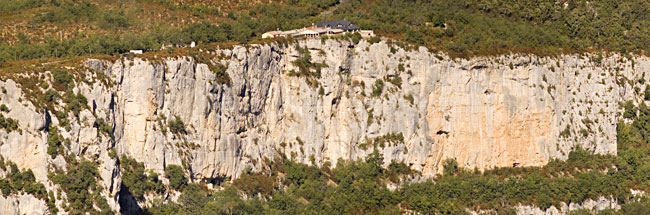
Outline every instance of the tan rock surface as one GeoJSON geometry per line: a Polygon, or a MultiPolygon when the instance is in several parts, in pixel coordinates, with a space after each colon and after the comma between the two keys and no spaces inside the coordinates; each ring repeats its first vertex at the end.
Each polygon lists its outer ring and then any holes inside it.
{"type": "MultiPolygon", "coordinates": [[[[650,69],[650,58],[636,57],[633,64],[622,56],[610,55],[598,65],[587,56],[567,55],[552,58],[515,55],[466,59],[452,59],[441,53],[432,53],[425,49],[407,50],[397,47],[394,53],[386,42],[371,44],[363,40],[358,44],[335,40],[304,40],[297,43],[309,49],[313,62],[325,62],[319,78],[293,77],[290,72],[299,70],[291,62],[300,56],[294,44],[286,46],[272,44],[217,50],[211,62],[225,65],[232,82],[227,85],[217,84],[215,75],[205,63],[200,63],[188,56],[147,61],[139,58],[111,61],[87,60],[87,80],[94,80],[106,75],[112,84],[77,80],[75,90],[87,98],[89,108],[82,111],[78,119],[71,117],[71,130],[59,129],[60,134],[72,142],[65,149],[75,155],[97,160],[106,196],[112,208],[117,210],[121,177],[116,159],[108,155],[111,150],[134,158],[160,174],[168,164],[184,165],[196,181],[237,175],[248,167],[259,168],[263,158],[272,158],[280,153],[309,164],[312,156],[318,166],[329,160],[335,166],[338,159],[355,159],[364,157],[372,151],[372,147],[362,147],[367,141],[389,134],[401,134],[405,140],[377,147],[387,163],[393,160],[402,161],[429,177],[439,173],[444,159],[455,158],[464,167],[481,169],[514,165],[539,166],[554,158],[566,159],[569,152],[579,146],[598,153],[616,153],[616,123],[620,118],[620,102],[640,97],[634,87],[643,92],[645,86],[634,80],[650,78],[640,76],[650,69]],[[187,134],[172,134],[167,123],[178,116],[186,126],[187,134]],[[94,122],[103,118],[112,129],[112,134],[100,134],[94,122]],[[376,80],[383,80],[381,95],[373,96],[376,80]],[[559,136],[566,128],[569,135],[559,136]]],[[[64,168],[65,160],[60,156],[52,160],[47,153],[47,124],[57,125],[60,121],[53,113],[34,109],[19,86],[11,79],[0,82],[8,92],[0,95],[0,101],[12,110],[5,115],[19,120],[22,133],[0,130],[0,154],[23,168],[32,169],[38,181],[45,182],[49,191],[55,188],[46,178],[49,164],[64,168]]]]}

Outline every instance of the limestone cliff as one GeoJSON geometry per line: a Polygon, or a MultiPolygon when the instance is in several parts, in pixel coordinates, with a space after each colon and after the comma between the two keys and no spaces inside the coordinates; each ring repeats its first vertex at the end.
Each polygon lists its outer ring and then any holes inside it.
{"type": "MultiPolygon", "coordinates": [[[[433,53],[423,48],[407,50],[382,42],[372,44],[362,40],[358,44],[336,40],[303,40],[293,44],[275,44],[239,46],[230,49],[196,50],[199,55],[208,57],[209,63],[190,56],[143,58],[123,58],[116,61],[90,59],[74,69],[76,87],[72,91],[86,97],[87,105],[77,116],[69,116],[69,129],[59,129],[62,136],[71,141],[64,148],[75,155],[99,161],[103,194],[113,209],[119,210],[121,176],[118,163],[111,151],[126,155],[144,163],[146,168],[161,173],[166,165],[175,164],[185,166],[192,180],[209,182],[226,177],[235,177],[246,168],[259,168],[262,160],[282,154],[302,162],[331,163],[335,166],[338,159],[357,159],[371,153],[375,144],[386,160],[402,161],[429,177],[439,173],[444,159],[455,158],[464,167],[481,169],[505,166],[540,166],[554,158],[566,159],[569,152],[579,146],[598,153],[616,153],[616,123],[621,117],[621,102],[640,96],[638,92],[645,87],[638,80],[648,80],[643,71],[650,69],[650,59],[643,57],[626,58],[622,56],[567,55],[552,57],[517,55],[463,59],[452,59],[442,53],[433,53]],[[303,74],[294,62],[305,57],[304,47],[309,52],[314,72],[303,74]],[[231,81],[226,85],[218,81],[212,64],[223,65],[231,81]],[[172,132],[168,126],[177,117],[185,124],[186,133],[172,132]]],[[[0,154],[22,169],[32,169],[37,181],[45,183],[48,190],[56,190],[46,174],[54,166],[65,169],[66,161],[61,155],[53,159],[47,154],[48,128],[62,124],[62,116],[34,102],[24,79],[38,77],[52,85],[51,70],[42,74],[8,75],[0,83],[5,92],[0,95],[0,102],[10,108],[6,116],[19,120],[19,131],[0,130],[0,154]]],[[[0,204],[12,205],[24,195],[0,199],[0,204]]],[[[12,211],[24,211],[22,206],[12,211]]],[[[24,200],[34,204],[36,200],[24,200]]]]}

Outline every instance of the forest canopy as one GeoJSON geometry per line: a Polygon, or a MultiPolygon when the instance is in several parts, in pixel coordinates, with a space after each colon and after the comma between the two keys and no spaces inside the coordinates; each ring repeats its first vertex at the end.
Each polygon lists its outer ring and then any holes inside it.
{"type": "Polygon", "coordinates": [[[393,35],[414,44],[452,52],[463,55],[501,54],[511,52],[521,52],[546,53],[584,51],[595,49],[619,52],[626,52],[646,53],[650,47],[645,45],[650,39],[650,2],[642,0],[621,1],[611,0],[588,1],[584,0],[523,0],[503,1],[481,0],[407,0],[403,1],[381,0],[372,1],[350,0],[338,7],[334,13],[336,17],[345,18],[358,24],[363,28],[372,29],[383,35],[393,35]]]}

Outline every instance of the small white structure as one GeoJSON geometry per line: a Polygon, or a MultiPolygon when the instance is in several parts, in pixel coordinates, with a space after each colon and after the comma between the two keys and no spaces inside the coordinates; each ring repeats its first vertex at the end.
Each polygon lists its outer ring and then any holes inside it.
{"type": "Polygon", "coordinates": [[[273,38],[277,37],[278,35],[279,37],[282,32],[278,31],[270,31],[268,32],[267,32],[263,34],[262,35],[262,39],[273,38]]]}
{"type": "Polygon", "coordinates": [[[344,33],[344,31],[340,29],[322,28],[314,28],[310,29],[307,29],[291,35],[294,37],[305,37],[314,38],[318,37],[322,35],[334,35],[344,33]]]}
{"type": "Polygon", "coordinates": [[[137,54],[143,54],[143,50],[130,50],[130,53],[137,54]]]}
{"type": "Polygon", "coordinates": [[[371,30],[360,30],[359,32],[361,36],[365,38],[366,37],[374,37],[375,35],[373,31],[371,30]]]}
{"type": "Polygon", "coordinates": [[[294,37],[308,37],[313,38],[318,37],[321,33],[321,32],[314,29],[315,30],[305,30],[299,33],[292,35],[294,37]]]}
{"type": "Polygon", "coordinates": [[[292,36],[295,34],[296,34],[302,31],[304,29],[293,29],[295,30],[284,31],[279,34],[279,36],[285,37],[292,36]]]}
{"type": "Polygon", "coordinates": [[[312,38],[316,38],[325,35],[334,35],[356,33],[360,33],[362,37],[374,37],[375,35],[372,30],[361,30],[360,27],[353,24],[347,21],[343,20],[336,21],[330,21],[318,23],[314,25],[307,27],[285,31],[279,31],[279,30],[267,32],[261,35],[263,39],[271,38],[284,37],[292,37],[297,38],[301,37],[312,38]]]}
{"type": "Polygon", "coordinates": [[[194,48],[196,45],[196,44],[193,40],[190,45],[190,48],[194,48]]]}

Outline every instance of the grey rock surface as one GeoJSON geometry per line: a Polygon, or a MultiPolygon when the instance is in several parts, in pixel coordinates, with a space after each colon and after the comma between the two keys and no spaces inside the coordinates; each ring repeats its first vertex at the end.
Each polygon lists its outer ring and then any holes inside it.
{"type": "MultiPolygon", "coordinates": [[[[645,87],[637,80],[648,80],[650,61],[647,57],[626,58],[613,53],[597,63],[588,55],[565,55],[554,57],[515,55],[466,59],[451,59],[443,53],[433,53],[424,48],[407,50],[382,42],[371,44],[363,40],[357,44],[331,39],[327,40],[304,40],[288,45],[272,44],[241,46],[213,51],[200,50],[211,62],[200,62],[189,56],[160,59],[124,58],[114,62],[91,59],[84,64],[85,80],[77,80],[73,91],[87,97],[88,108],[80,112],[80,118],[71,117],[70,130],[60,129],[60,133],[72,142],[66,149],[76,155],[99,161],[104,195],[113,209],[119,210],[120,171],[117,160],[109,155],[111,150],[143,162],[146,168],[162,174],[166,164],[183,165],[195,181],[237,176],[247,168],[260,168],[263,159],[283,154],[299,162],[336,165],[338,159],[358,159],[372,152],[375,141],[386,162],[402,161],[429,178],[440,172],[444,159],[455,158],[463,167],[483,169],[508,166],[540,166],[555,158],[564,159],[578,146],[602,154],[616,154],[616,123],[621,117],[621,102],[640,97],[645,87]],[[313,63],[323,63],[318,75],[304,76],[293,62],[302,56],[297,46],[307,48],[313,63]],[[231,80],[230,84],[219,84],[211,64],[223,64],[231,80]],[[177,117],[185,124],[186,134],[172,132],[168,124],[177,117]],[[110,134],[99,132],[97,120],[103,119],[112,130],[110,134]]],[[[47,126],[56,125],[62,120],[49,110],[37,110],[16,81],[9,79],[0,82],[6,93],[0,94],[0,102],[11,109],[5,116],[19,120],[21,132],[0,131],[0,155],[24,169],[32,169],[38,182],[44,182],[50,191],[56,188],[47,178],[49,164],[64,168],[66,163],[61,156],[52,159],[47,153],[47,126]]],[[[0,199],[0,203],[16,210],[13,197],[0,199]]]]}

